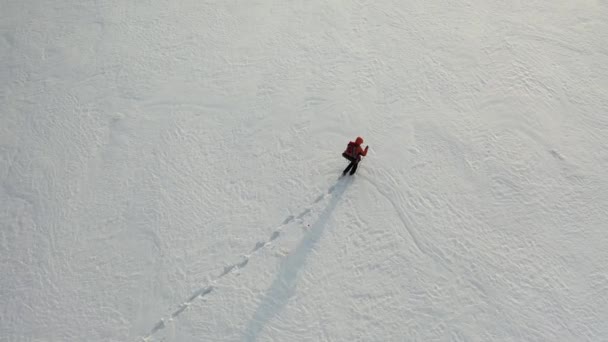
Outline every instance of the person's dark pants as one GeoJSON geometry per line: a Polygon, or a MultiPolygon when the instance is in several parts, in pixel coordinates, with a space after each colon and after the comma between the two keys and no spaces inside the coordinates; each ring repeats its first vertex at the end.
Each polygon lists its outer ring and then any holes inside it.
{"type": "Polygon", "coordinates": [[[343,174],[344,175],[350,171],[350,175],[356,174],[355,173],[357,169],[359,160],[350,156],[343,154],[344,158],[348,159],[350,162],[350,164],[344,169],[343,174]]]}

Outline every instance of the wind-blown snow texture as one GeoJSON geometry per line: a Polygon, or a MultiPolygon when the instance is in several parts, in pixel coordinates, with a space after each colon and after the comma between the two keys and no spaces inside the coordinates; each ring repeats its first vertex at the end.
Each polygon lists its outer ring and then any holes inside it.
{"type": "Polygon", "coordinates": [[[40,1],[2,0],[0,10],[0,341],[606,341],[608,334],[608,4],[604,1],[277,1],[40,1]],[[336,179],[347,162],[339,156],[349,139],[361,134],[372,147],[354,178],[336,179]]]}

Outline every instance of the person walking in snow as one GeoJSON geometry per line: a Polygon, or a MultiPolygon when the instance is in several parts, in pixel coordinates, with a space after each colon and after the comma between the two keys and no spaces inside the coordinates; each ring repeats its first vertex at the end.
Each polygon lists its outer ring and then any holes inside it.
{"type": "Polygon", "coordinates": [[[369,146],[366,146],[364,150],[361,145],[364,143],[363,138],[357,137],[354,142],[349,142],[346,149],[342,155],[345,158],[351,162],[344,170],[342,174],[344,177],[350,170],[350,175],[356,174],[355,173],[362,156],[366,156],[369,146]]]}

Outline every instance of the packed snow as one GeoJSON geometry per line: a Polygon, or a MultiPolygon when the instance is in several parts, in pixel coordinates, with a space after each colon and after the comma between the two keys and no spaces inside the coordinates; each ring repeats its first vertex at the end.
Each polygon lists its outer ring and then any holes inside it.
{"type": "Polygon", "coordinates": [[[0,0],[0,341],[607,341],[608,332],[608,1],[437,1],[360,0],[344,1],[232,1],[0,0]],[[341,155],[347,143],[360,135],[371,148],[354,176],[339,177],[347,162],[341,155]]]}

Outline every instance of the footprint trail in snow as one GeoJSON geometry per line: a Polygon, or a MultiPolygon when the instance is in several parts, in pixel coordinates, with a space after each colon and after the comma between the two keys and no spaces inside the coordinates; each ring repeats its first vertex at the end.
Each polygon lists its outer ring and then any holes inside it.
{"type": "Polygon", "coordinates": [[[274,229],[269,238],[264,241],[258,241],[250,251],[241,257],[239,261],[233,263],[223,267],[222,272],[212,278],[208,285],[203,286],[199,288],[190,295],[187,300],[178,305],[176,309],[166,316],[157,321],[149,332],[138,341],[150,342],[156,333],[165,328],[167,323],[172,321],[180,315],[196,300],[204,297],[216,290],[218,282],[227,275],[234,273],[246,267],[251,257],[260,250],[271,246],[281,235],[287,226],[294,222],[300,222],[305,217],[310,215],[315,212],[314,206],[332,196],[338,188],[342,189],[350,183],[351,178],[341,178],[333,185],[328,188],[328,190],[318,196],[313,202],[313,204],[305,208],[296,215],[290,215],[285,218],[281,224],[274,229]]]}

